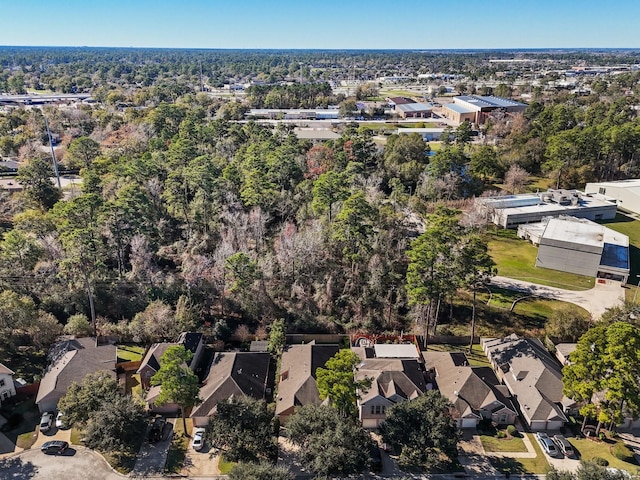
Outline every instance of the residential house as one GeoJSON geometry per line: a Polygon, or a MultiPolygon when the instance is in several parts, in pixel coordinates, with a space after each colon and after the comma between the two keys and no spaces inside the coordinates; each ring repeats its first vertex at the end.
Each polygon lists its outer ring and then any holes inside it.
{"type": "Polygon", "coordinates": [[[282,354],[276,403],[276,414],[282,423],[286,422],[289,416],[295,413],[296,408],[304,405],[321,403],[320,396],[316,383],[316,369],[324,366],[328,360],[336,354],[341,348],[337,345],[318,345],[313,341],[307,344],[297,345],[288,345],[282,354]]]}
{"type": "Polygon", "coordinates": [[[164,342],[152,344],[147,351],[136,373],[140,374],[140,381],[143,389],[147,390],[151,387],[150,380],[160,368],[161,364],[161,358],[168,348],[172,346],[183,345],[185,349],[191,351],[193,354],[192,358],[188,364],[193,371],[195,371],[201,357],[203,350],[203,334],[192,332],[183,332],[176,342],[164,342]]]}
{"type": "Polygon", "coordinates": [[[571,353],[576,350],[577,344],[575,343],[559,343],[555,345],[555,353],[556,357],[560,363],[564,366],[568,365],[570,362],[569,358],[571,353]]]}
{"type": "Polygon", "coordinates": [[[567,420],[567,414],[572,412],[577,403],[563,394],[563,386],[561,366],[540,341],[534,338],[524,338],[513,334],[503,338],[481,338],[481,345],[498,377],[508,388],[523,418],[533,431],[554,430],[561,428],[567,420]]]}
{"type": "Polygon", "coordinates": [[[94,338],[69,339],[58,343],[51,348],[49,355],[51,362],[49,367],[41,381],[36,399],[36,403],[41,413],[47,411],[55,411],[60,398],[65,395],[70,385],[74,382],[80,383],[87,374],[104,371],[116,379],[115,365],[117,354],[117,349],[115,345],[97,345],[94,338]]]}
{"type": "Polygon", "coordinates": [[[270,358],[269,353],[259,352],[219,352],[213,357],[208,374],[201,386],[199,396],[202,402],[193,409],[190,416],[193,420],[195,426],[206,426],[210,417],[215,414],[217,404],[221,401],[234,396],[245,396],[263,400],[269,392],[267,386],[270,358]]]}
{"type": "MultiPolygon", "coordinates": [[[[387,410],[394,405],[401,402],[412,400],[423,394],[426,389],[426,383],[423,369],[421,363],[414,359],[386,358],[365,358],[357,367],[355,377],[358,381],[367,379],[371,380],[371,387],[359,393],[359,397],[357,402],[359,418],[365,428],[376,428],[382,424],[386,418],[387,410]]],[[[362,347],[356,347],[355,351],[362,347]]]]}
{"type": "Polygon", "coordinates": [[[499,425],[505,425],[514,424],[517,417],[517,413],[510,400],[510,394],[506,386],[502,385],[490,367],[469,366],[466,355],[461,352],[423,352],[427,370],[431,372],[441,394],[449,400],[454,406],[453,414],[456,419],[459,428],[476,428],[480,421],[487,420],[499,425]]]}
{"type": "Polygon", "coordinates": [[[11,397],[16,395],[16,391],[13,378],[14,372],[0,362],[0,406],[3,401],[11,397]]]}

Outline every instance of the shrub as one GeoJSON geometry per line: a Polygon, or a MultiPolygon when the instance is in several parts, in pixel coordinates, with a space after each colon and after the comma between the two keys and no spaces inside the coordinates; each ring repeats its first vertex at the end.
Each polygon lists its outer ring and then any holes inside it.
{"type": "Polygon", "coordinates": [[[508,425],[506,429],[507,432],[510,436],[515,437],[519,436],[519,434],[517,428],[513,425],[508,425]]]}
{"type": "Polygon", "coordinates": [[[609,461],[601,457],[593,457],[592,460],[597,465],[605,467],[609,465],[609,461]]]}
{"type": "Polygon", "coordinates": [[[507,434],[504,431],[500,430],[496,433],[497,438],[506,438],[507,434]]]}
{"type": "Polygon", "coordinates": [[[632,451],[622,442],[618,442],[612,447],[612,452],[613,456],[622,461],[633,463],[634,461],[634,455],[632,451]]]}

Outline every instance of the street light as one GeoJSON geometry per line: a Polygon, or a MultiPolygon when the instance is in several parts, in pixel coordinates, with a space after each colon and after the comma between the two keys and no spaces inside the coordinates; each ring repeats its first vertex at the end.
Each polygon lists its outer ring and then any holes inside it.
{"type": "MultiPolygon", "coordinates": [[[[638,284],[637,282],[636,287],[634,294],[632,303],[634,303],[634,305],[636,301],[636,297],[638,292],[638,284]]],[[[635,275],[637,276],[635,277],[640,279],[640,275],[635,275]]]]}

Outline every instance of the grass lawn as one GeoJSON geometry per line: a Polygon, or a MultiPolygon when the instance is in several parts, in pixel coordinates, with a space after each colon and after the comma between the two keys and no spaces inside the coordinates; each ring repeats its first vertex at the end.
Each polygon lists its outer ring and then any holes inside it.
{"type": "MultiPolygon", "coordinates": [[[[518,302],[514,308],[513,313],[534,317],[547,317],[560,306],[567,303],[562,301],[534,298],[528,298],[518,302]]],[[[479,302],[488,303],[492,307],[509,310],[515,300],[524,296],[522,292],[507,290],[494,287],[490,287],[491,291],[491,296],[489,301],[489,294],[484,292],[476,294],[479,302]]],[[[582,308],[574,305],[577,310],[582,308]]]]}
{"type": "Polygon", "coordinates": [[[618,459],[611,454],[611,448],[613,447],[613,443],[601,442],[585,439],[568,438],[569,441],[574,447],[581,460],[589,460],[595,457],[600,457],[606,459],[609,463],[609,467],[622,469],[634,474],[638,471],[638,465],[622,461],[618,459]]]}
{"type": "Polygon", "coordinates": [[[144,347],[137,346],[119,345],[117,348],[117,361],[120,362],[137,361],[141,361],[145,351],[144,347]]]}
{"type": "MultiPolygon", "coordinates": [[[[424,96],[417,90],[390,89],[382,89],[380,92],[380,96],[386,97],[404,96],[409,97],[420,97],[424,96]]],[[[426,93],[426,88],[425,91],[426,93]]]]}
{"type": "Polygon", "coordinates": [[[226,461],[222,455],[220,457],[219,455],[219,460],[218,467],[222,475],[227,475],[231,469],[235,466],[235,463],[233,462],[226,461]]]}
{"type": "Polygon", "coordinates": [[[455,352],[464,352],[466,356],[470,366],[490,366],[490,364],[487,357],[479,344],[474,344],[471,353],[468,352],[468,345],[438,344],[429,344],[427,350],[428,351],[455,352]]]}
{"type": "Polygon", "coordinates": [[[526,452],[527,449],[522,438],[513,437],[509,438],[499,438],[495,436],[483,435],[479,437],[486,452],[526,452]]]}
{"type": "Polygon", "coordinates": [[[16,445],[18,447],[26,450],[31,448],[31,447],[35,442],[38,435],[36,430],[32,432],[28,432],[20,434],[17,438],[16,445]]]}
{"type": "Polygon", "coordinates": [[[503,457],[505,458],[490,457],[491,464],[498,470],[501,472],[509,472],[512,474],[546,474],[549,469],[549,464],[541,450],[538,443],[532,434],[528,433],[527,434],[536,452],[537,456],[534,458],[513,458],[503,457]]]}
{"type": "Polygon", "coordinates": [[[189,445],[189,438],[186,434],[192,430],[192,420],[187,418],[187,432],[184,431],[182,419],[177,419],[174,426],[174,436],[168,452],[165,468],[165,473],[174,474],[179,474],[183,467],[187,449],[189,445]]]}
{"type": "Polygon", "coordinates": [[[70,434],[70,438],[72,446],[73,445],[83,445],[82,439],[84,435],[84,433],[79,429],[75,427],[72,427],[70,434]]]}
{"type": "Polygon", "coordinates": [[[489,234],[488,244],[489,252],[496,264],[498,275],[549,286],[572,290],[584,290],[592,288],[595,282],[593,277],[589,277],[547,269],[534,267],[538,249],[528,242],[518,238],[512,233],[503,230],[496,234],[489,234]]]}

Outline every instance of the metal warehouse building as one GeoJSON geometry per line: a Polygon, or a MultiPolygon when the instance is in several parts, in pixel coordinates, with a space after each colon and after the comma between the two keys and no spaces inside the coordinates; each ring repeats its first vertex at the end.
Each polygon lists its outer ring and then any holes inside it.
{"type": "Polygon", "coordinates": [[[488,220],[504,228],[516,228],[520,225],[539,222],[546,217],[556,217],[562,215],[568,215],[581,218],[585,218],[596,221],[601,220],[614,219],[616,214],[616,203],[584,194],[576,190],[550,190],[534,194],[512,195],[479,199],[485,214],[488,220]]]}
{"type": "Polygon", "coordinates": [[[550,218],[539,224],[525,225],[518,228],[518,235],[522,238],[526,238],[539,245],[536,262],[536,266],[582,275],[615,280],[626,283],[630,271],[629,244],[628,236],[586,219],[582,219],[569,216],[563,216],[555,218],[550,218]]]}
{"type": "Polygon", "coordinates": [[[619,209],[633,213],[640,214],[640,179],[630,179],[626,180],[608,182],[588,183],[585,188],[586,194],[599,194],[612,201],[616,201],[619,209]]]}

